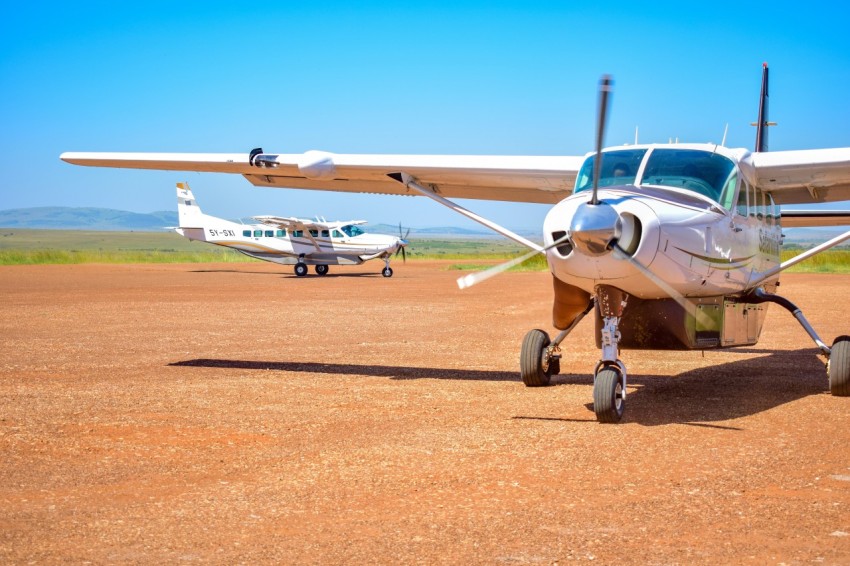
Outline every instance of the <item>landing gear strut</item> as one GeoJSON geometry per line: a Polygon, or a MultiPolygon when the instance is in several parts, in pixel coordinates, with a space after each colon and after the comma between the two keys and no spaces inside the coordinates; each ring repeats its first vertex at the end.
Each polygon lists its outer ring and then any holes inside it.
{"type": "Polygon", "coordinates": [[[384,259],[385,263],[385,266],[381,273],[385,277],[390,278],[388,277],[392,277],[393,273],[392,269],[389,265],[389,257],[388,257],[384,259]]]}
{"type": "Polygon", "coordinates": [[[561,354],[560,344],[585,316],[593,309],[595,301],[591,300],[585,310],[577,316],[569,326],[558,334],[552,342],[547,333],[542,330],[536,329],[528,332],[523,341],[521,350],[520,361],[521,376],[524,384],[530,387],[544,386],[549,385],[551,376],[559,374],[561,354]]]}
{"type": "Polygon", "coordinates": [[[850,336],[840,336],[835,339],[831,348],[825,345],[798,307],[786,298],[766,292],[763,288],[759,287],[746,297],[746,301],[750,303],[757,303],[770,302],[778,304],[790,312],[800,324],[827,359],[827,372],[831,395],[836,396],[850,396],[850,336]]]}

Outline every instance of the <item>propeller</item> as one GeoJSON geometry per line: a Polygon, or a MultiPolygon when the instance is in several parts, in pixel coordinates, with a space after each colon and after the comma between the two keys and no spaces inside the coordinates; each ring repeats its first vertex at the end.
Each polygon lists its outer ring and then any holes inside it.
{"type": "Polygon", "coordinates": [[[406,253],[405,248],[408,244],[407,238],[410,232],[410,227],[408,227],[407,231],[403,232],[402,226],[400,221],[399,226],[399,237],[398,246],[395,255],[396,257],[400,252],[403,260],[406,264],[406,253]]]}
{"type": "Polygon", "coordinates": [[[608,99],[613,89],[613,81],[610,75],[604,75],[600,80],[599,87],[598,120],[597,125],[596,148],[596,154],[594,159],[592,196],[589,204],[594,205],[599,204],[597,194],[601,165],[602,150],[604,138],[604,134],[607,118],[608,99]]]}

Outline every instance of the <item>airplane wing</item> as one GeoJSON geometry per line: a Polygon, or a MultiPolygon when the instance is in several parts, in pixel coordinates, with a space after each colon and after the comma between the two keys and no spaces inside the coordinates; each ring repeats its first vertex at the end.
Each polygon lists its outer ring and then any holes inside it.
{"type": "Polygon", "coordinates": [[[770,193],[778,204],[807,204],[850,200],[850,148],[825,149],[752,153],[742,161],[742,168],[749,169],[757,186],[770,193]]]}
{"type": "Polygon", "coordinates": [[[781,210],[781,225],[783,228],[788,227],[810,227],[833,226],[850,226],[850,211],[846,210],[781,210]]]}
{"type": "Polygon", "coordinates": [[[266,154],[256,149],[249,154],[123,153],[93,153],[65,152],[59,158],[69,163],[88,166],[228,173],[241,174],[251,183],[258,186],[403,195],[415,195],[405,186],[387,176],[392,173],[404,172],[414,177],[418,183],[434,188],[443,197],[554,204],[571,194],[583,156],[500,156],[336,154],[318,151],[309,151],[302,154],[266,154]]]}
{"type": "Polygon", "coordinates": [[[340,222],[341,221],[327,222],[315,221],[290,217],[264,216],[254,216],[252,218],[264,224],[281,228],[300,230],[320,229],[321,230],[330,229],[341,226],[350,225],[360,225],[368,223],[364,220],[359,220],[340,222]]]}

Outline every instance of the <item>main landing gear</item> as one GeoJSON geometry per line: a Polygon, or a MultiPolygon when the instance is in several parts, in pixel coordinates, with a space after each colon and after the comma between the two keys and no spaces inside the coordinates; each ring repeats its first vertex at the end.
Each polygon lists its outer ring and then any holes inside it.
{"type": "MultiPolygon", "coordinates": [[[[624,363],[617,358],[621,336],[618,327],[628,298],[627,294],[613,287],[599,286],[596,290],[596,296],[571,324],[551,341],[547,333],[539,329],[532,330],[524,337],[520,357],[521,379],[526,386],[532,387],[549,385],[552,376],[560,373],[561,343],[582,319],[596,306],[602,319],[601,340],[601,358],[594,371],[594,386],[593,390],[594,410],[598,421],[602,423],[618,423],[623,416],[626,397],[627,373],[624,363]]],[[[827,372],[830,391],[833,396],[850,396],[850,336],[843,335],[836,338],[831,348],[826,346],[808,322],[799,308],[786,299],[757,288],[751,293],[737,300],[752,304],[771,302],[778,304],[790,312],[809,335],[827,360],[827,372]]]]}
{"type": "Polygon", "coordinates": [[[768,302],[776,303],[790,312],[809,335],[827,359],[827,372],[831,395],[836,396],[850,396],[850,336],[843,335],[836,338],[831,348],[827,347],[814,330],[805,317],[800,309],[790,301],[780,296],[768,293],[759,287],[746,297],[747,301],[755,303],[768,302]]]}

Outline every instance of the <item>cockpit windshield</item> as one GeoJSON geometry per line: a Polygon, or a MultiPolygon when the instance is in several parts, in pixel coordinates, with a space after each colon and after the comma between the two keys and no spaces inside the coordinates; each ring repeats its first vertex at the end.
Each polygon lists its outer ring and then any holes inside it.
{"type": "Polygon", "coordinates": [[[341,226],[340,230],[350,237],[354,237],[365,233],[365,231],[354,225],[341,226]]]}
{"type": "MultiPolygon", "coordinates": [[[[600,177],[598,187],[634,184],[639,167],[647,149],[629,149],[625,150],[608,151],[602,154],[600,177]]],[[[574,192],[578,192],[591,189],[593,184],[593,179],[595,155],[587,158],[580,169],[577,178],[576,187],[574,192]]]]}
{"type": "Polygon", "coordinates": [[[641,181],[641,185],[657,185],[679,187],[693,191],[708,197],[720,203],[722,193],[735,169],[735,164],[729,159],[719,154],[698,150],[672,149],[655,149],[649,156],[641,181]]]}

